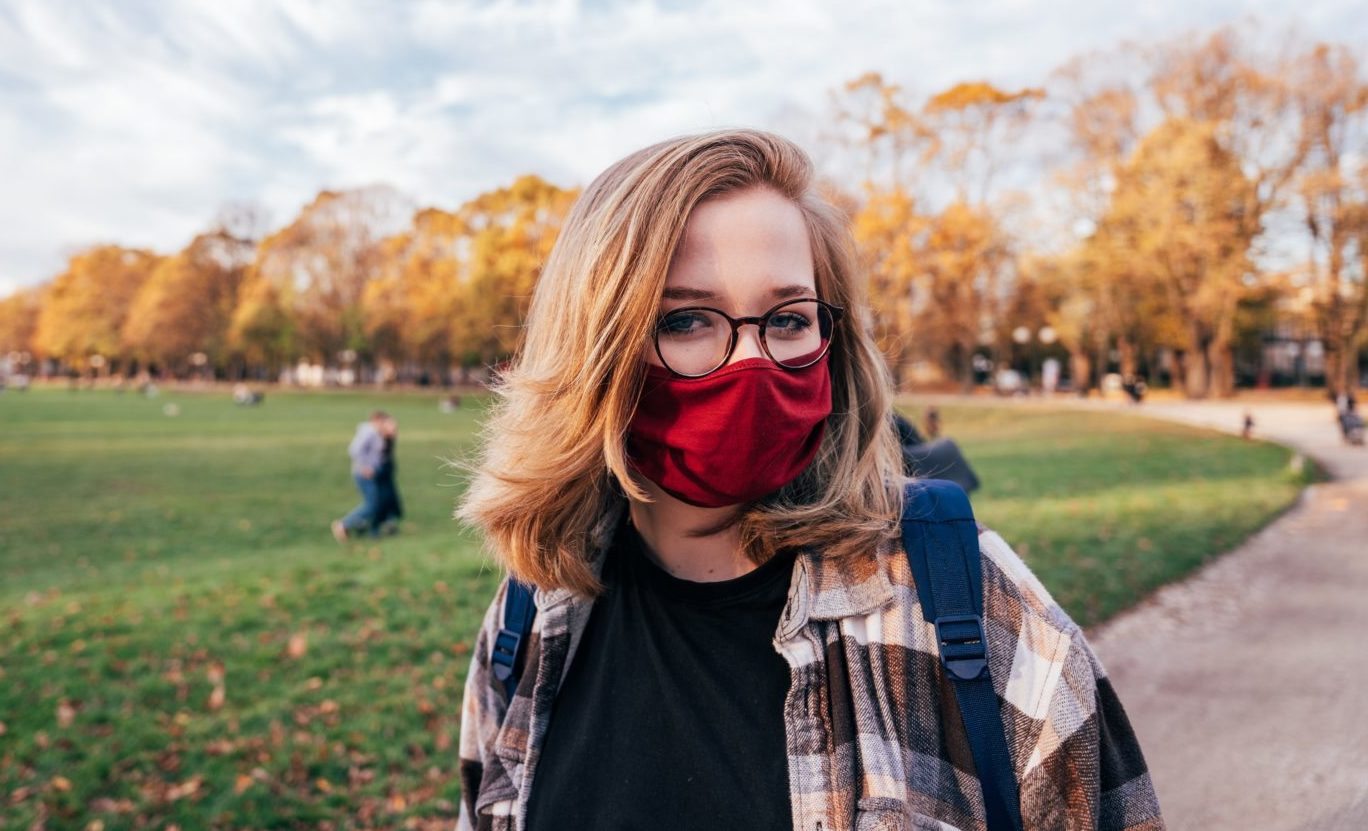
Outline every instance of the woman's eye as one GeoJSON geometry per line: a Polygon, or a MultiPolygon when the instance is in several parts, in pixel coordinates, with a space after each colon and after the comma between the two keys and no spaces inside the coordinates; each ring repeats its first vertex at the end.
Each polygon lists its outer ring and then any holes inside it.
{"type": "Polygon", "coordinates": [[[780,333],[795,333],[804,331],[812,325],[811,321],[806,317],[800,314],[790,312],[778,314],[771,318],[767,325],[767,330],[774,330],[780,333]]]}
{"type": "Polygon", "coordinates": [[[711,324],[709,317],[706,313],[698,312],[683,312],[667,315],[659,325],[659,331],[663,334],[674,336],[680,336],[694,334],[709,328],[711,324]]]}

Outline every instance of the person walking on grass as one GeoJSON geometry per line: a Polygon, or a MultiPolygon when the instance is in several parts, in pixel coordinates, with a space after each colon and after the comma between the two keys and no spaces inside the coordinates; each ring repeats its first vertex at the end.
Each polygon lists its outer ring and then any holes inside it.
{"type": "Polygon", "coordinates": [[[879,349],[846,220],[821,193],[808,155],[784,137],[750,129],[675,138],[630,154],[596,178],[574,204],[536,284],[518,353],[495,385],[496,399],[457,515],[483,532],[487,548],[506,570],[476,636],[462,704],[458,829],[721,829],[829,831],[900,828],[979,829],[1017,828],[1156,831],[1164,825],[1145,762],[1121,704],[1084,634],[1000,535],[959,512],[935,530],[917,518],[929,491],[968,504],[952,483],[907,480],[894,424],[891,379],[879,349]],[[946,532],[981,585],[914,579],[932,547],[903,541],[909,525],[941,541],[946,532]],[[979,767],[981,731],[965,726],[985,711],[958,704],[963,681],[998,719],[993,765],[979,767]],[[980,614],[937,613],[966,605],[957,590],[981,600],[980,614]]]}
{"type": "Polygon", "coordinates": [[[359,423],[348,448],[351,464],[351,474],[362,499],[360,503],[341,519],[332,520],[331,527],[332,535],[340,542],[344,542],[351,536],[363,532],[376,537],[378,532],[373,520],[379,511],[381,495],[375,477],[383,461],[385,442],[383,433],[385,421],[390,417],[384,410],[374,410],[367,420],[359,423]]]}
{"type": "Polygon", "coordinates": [[[403,516],[403,507],[396,480],[395,447],[397,439],[397,420],[392,416],[387,416],[380,427],[383,443],[381,460],[376,469],[374,479],[377,491],[377,506],[371,522],[372,533],[390,535],[398,533],[398,522],[403,516]]]}

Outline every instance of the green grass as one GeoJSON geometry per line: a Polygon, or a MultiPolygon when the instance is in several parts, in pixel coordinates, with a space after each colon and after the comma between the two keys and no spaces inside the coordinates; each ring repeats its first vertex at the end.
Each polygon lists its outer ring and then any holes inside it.
{"type": "MultiPolygon", "coordinates": [[[[450,828],[459,796],[456,765],[461,689],[474,632],[497,578],[473,539],[449,518],[461,482],[441,461],[469,451],[482,402],[444,416],[433,395],[269,394],[262,408],[235,408],[224,394],[165,393],[157,399],[100,391],[37,390],[0,399],[0,827],[84,828],[96,820],[105,828],[450,828]],[[355,425],[373,406],[385,406],[401,421],[398,466],[407,515],[401,536],[338,547],[326,524],[356,503],[344,449],[355,425]]],[[[986,484],[974,501],[980,517],[1013,543],[1072,614],[1093,622],[1241,539],[1293,500],[1302,481],[1286,473],[1287,451],[1190,429],[1099,414],[945,408],[946,431],[960,440],[986,484]]]]}
{"type": "MultiPolygon", "coordinates": [[[[1269,442],[1248,441],[1202,429],[1112,413],[1011,407],[942,407],[943,434],[956,438],[984,485],[972,497],[977,518],[1000,533],[1018,552],[1071,616],[1085,626],[1102,621],[1149,593],[1238,544],[1292,504],[1303,486],[1320,474],[1309,462],[1301,473],[1290,470],[1291,451],[1269,442]]],[[[903,411],[920,423],[921,407],[906,401],[903,411]]]]}

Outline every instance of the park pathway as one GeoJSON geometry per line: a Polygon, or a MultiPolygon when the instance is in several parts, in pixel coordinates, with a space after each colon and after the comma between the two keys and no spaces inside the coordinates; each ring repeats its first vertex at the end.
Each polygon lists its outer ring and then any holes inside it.
{"type": "Polygon", "coordinates": [[[1111,677],[1141,742],[1170,829],[1234,829],[1240,831],[1368,829],[1368,449],[1343,446],[1329,404],[1155,403],[1126,411],[1237,432],[1247,408],[1256,420],[1255,434],[1298,449],[1327,467],[1335,481],[1311,486],[1298,505],[1247,542],[1183,582],[1163,588],[1140,605],[1088,634],[1111,677]]]}

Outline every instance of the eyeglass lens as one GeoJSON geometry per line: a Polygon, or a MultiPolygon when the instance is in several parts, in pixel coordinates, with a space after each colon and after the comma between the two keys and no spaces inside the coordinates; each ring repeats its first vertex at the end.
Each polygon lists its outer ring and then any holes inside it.
{"type": "MultiPolygon", "coordinates": [[[[666,315],[657,327],[656,338],[660,357],[669,369],[684,375],[702,375],[719,367],[727,360],[733,329],[726,317],[715,311],[704,309],[681,309],[666,315]]],[[[771,312],[767,322],[760,330],[764,348],[776,363],[789,368],[800,368],[812,364],[822,356],[829,344],[833,325],[830,311],[819,302],[802,300],[784,304],[771,312]]]]}

